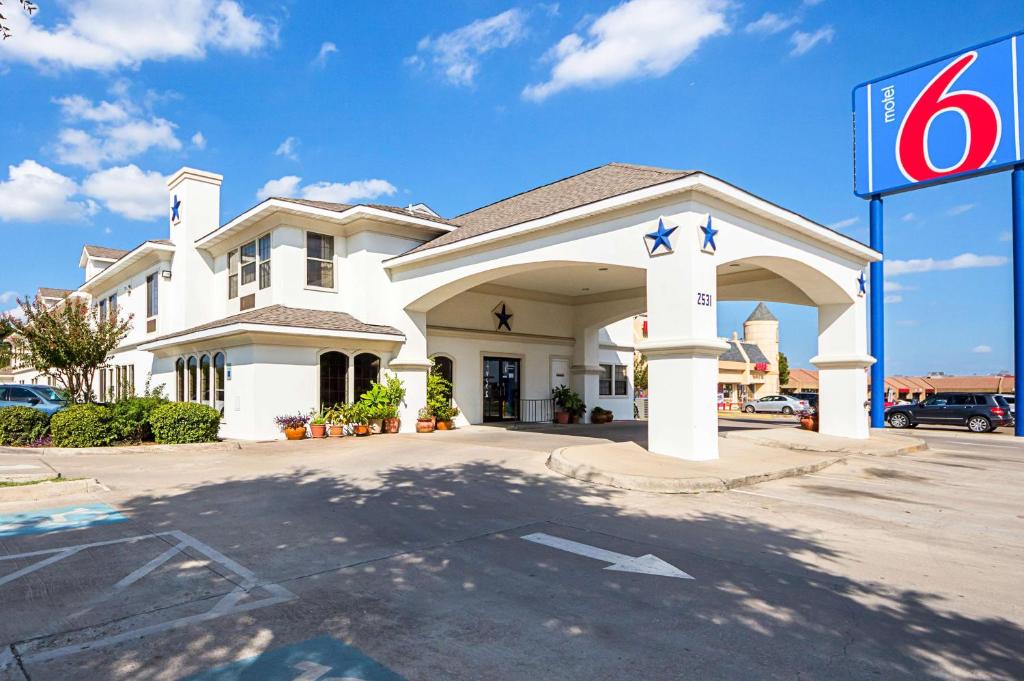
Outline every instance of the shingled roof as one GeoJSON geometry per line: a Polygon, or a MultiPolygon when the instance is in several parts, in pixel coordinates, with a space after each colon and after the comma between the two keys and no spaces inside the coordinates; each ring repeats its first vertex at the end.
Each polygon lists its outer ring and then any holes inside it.
{"type": "Polygon", "coordinates": [[[759,302],[759,303],[747,319],[746,322],[759,321],[779,321],[763,302],[759,302]]]}
{"type": "Polygon", "coordinates": [[[358,206],[362,206],[409,217],[417,218],[453,227],[457,226],[456,223],[424,211],[381,204],[346,204],[294,198],[280,197],[271,197],[272,199],[299,204],[331,211],[342,212],[358,206]]]}
{"type": "Polygon", "coordinates": [[[392,335],[401,338],[405,335],[400,331],[390,326],[366,324],[343,312],[294,308],[278,305],[271,305],[265,307],[245,312],[160,337],[146,343],[171,339],[199,332],[241,324],[249,324],[317,329],[321,330],[392,335]]]}
{"type": "Polygon", "coordinates": [[[718,358],[722,361],[729,361],[745,363],[747,362],[740,350],[739,345],[743,345],[743,350],[751,363],[769,363],[768,359],[758,345],[748,342],[728,340],[729,348],[718,358]]]}
{"type": "Polygon", "coordinates": [[[38,288],[38,296],[44,298],[56,298],[63,299],[68,297],[73,292],[72,290],[43,287],[38,288]]]}
{"type": "Polygon", "coordinates": [[[131,251],[127,250],[86,244],[83,248],[88,256],[97,258],[115,260],[119,259],[131,251]]]}
{"type": "Polygon", "coordinates": [[[509,197],[451,219],[459,227],[408,252],[413,253],[445,245],[565,211],[638,190],[683,178],[698,171],[669,169],[620,163],[610,163],[509,197]]]}

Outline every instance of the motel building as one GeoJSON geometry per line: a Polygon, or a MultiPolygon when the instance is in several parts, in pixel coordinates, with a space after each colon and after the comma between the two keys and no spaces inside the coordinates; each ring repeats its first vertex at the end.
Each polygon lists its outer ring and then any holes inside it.
{"type": "Polygon", "coordinates": [[[736,346],[717,336],[717,301],[765,301],[812,306],[818,314],[818,353],[811,361],[819,372],[821,433],[856,438],[869,437],[864,402],[868,356],[863,272],[881,255],[860,243],[707,173],[612,163],[508,197],[451,219],[439,216],[427,206],[346,205],[288,198],[269,198],[227,222],[220,224],[220,175],[184,167],[168,179],[169,238],[146,241],[129,252],[87,245],[80,256],[86,281],[69,295],[84,298],[106,315],[112,307],[134,316],[134,326],[94,388],[100,396],[164,385],[170,398],[208,403],[223,412],[223,437],[260,440],[279,437],[273,417],[355,399],[386,371],[402,378],[408,393],[401,412],[403,431],[414,431],[417,412],[425,403],[427,373],[434,364],[451,377],[462,424],[535,419],[550,403],[551,388],[565,383],[580,393],[588,407],[603,406],[622,418],[632,418],[632,319],[645,312],[650,332],[635,347],[649,359],[648,441],[651,452],[695,460],[718,458],[717,403],[720,358],[736,346]]]}

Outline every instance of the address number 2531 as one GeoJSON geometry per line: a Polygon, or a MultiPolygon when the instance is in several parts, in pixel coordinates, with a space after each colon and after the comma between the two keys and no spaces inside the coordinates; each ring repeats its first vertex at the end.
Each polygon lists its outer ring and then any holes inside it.
{"type": "Polygon", "coordinates": [[[712,307],[712,295],[709,293],[704,293],[698,292],[696,301],[698,306],[712,307]]]}

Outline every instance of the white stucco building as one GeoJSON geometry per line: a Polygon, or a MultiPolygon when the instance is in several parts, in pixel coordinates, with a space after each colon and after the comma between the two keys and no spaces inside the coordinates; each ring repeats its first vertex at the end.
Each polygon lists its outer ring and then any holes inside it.
{"type": "Polygon", "coordinates": [[[622,418],[632,418],[632,316],[646,311],[652,332],[639,348],[649,357],[650,408],[649,449],[694,460],[717,457],[717,358],[729,345],[715,334],[718,300],[774,301],[816,306],[819,314],[819,354],[812,361],[821,371],[821,431],[851,437],[868,436],[863,407],[867,365],[865,304],[859,279],[867,264],[881,257],[866,246],[707,174],[613,163],[539,187],[447,220],[421,204],[404,208],[271,198],[220,225],[220,175],[183,167],[168,180],[169,235],[127,251],[87,246],[81,256],[86,280],[74,294],[133,315],[135,325],[104,375],[103,391],[127,384],[141,392],[146,377],[176,399],[203,401],[223,410],[225,437],[276,438],[273,416],[355,398],[385,370],[399,375],[408,389],[402,428],[410,431],[425,399],[426,372],[435,358],[450,372],[463,423],[536,418],[554,386],[565,382],[580,392],[589,408],[600,404],[622,418]]]}

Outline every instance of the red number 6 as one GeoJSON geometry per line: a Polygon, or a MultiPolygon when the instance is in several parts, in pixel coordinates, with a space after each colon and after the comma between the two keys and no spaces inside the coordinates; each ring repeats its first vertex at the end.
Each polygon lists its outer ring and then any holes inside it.
{"type": "Polygon", "coordinates": [[[1001,121],[998,109],[990,99],[980,92],[970,90],[948,91],[977,58],[977,52],[973,51],[964,54],[941,71],[920,93],[910,107],[900,126],[896,144],[896,161],[905,178],[915,182],[930,180],[957,173],[983,168],[994,156],[1001,134],[1001,121]],[[963,155],[958,162],[948,168],[939,168],[932,163],[928,150],[928,135],[931,124],[937,116],[946,111],[955,111],[963,117],[966,130],[966,139],[963,155]]]}

